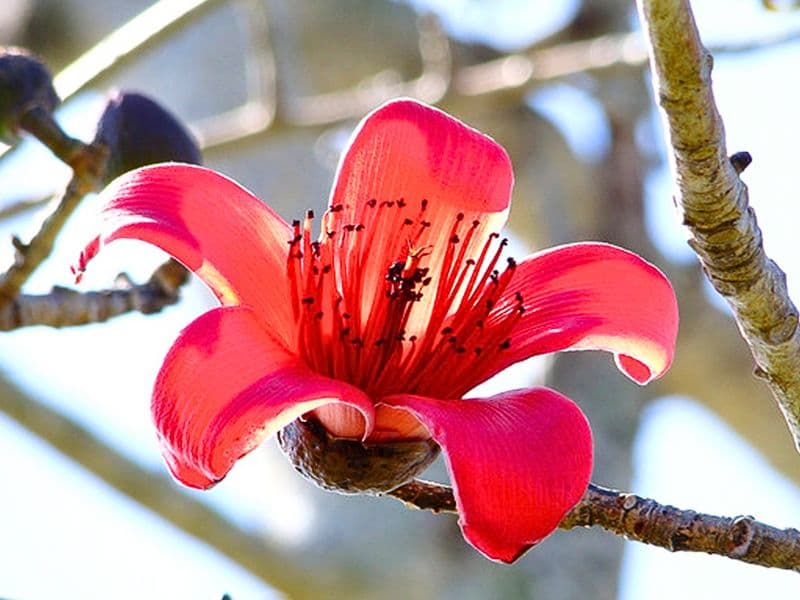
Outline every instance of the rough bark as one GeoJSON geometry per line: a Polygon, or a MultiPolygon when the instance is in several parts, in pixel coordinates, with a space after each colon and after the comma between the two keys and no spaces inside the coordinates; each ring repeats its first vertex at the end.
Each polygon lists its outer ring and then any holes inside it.
{"type": "Polygon", "coordinates": [[[701,42],[688,0],[639,0],[638,5],[642,22],[649,39],[654,88],[667,126],[676,191],[676,200],[691,235],[690,244],[699,257],[712,284],[731,306],[742,334],[750,347],[757,366],[756,374],[767,382],[782,411],[800,451],[800,333],[797,308],[788,296],[785,274],[765,253],[754,211],[749,205],[748,192],[727,152],[723,122],[715,103],[711,83],[712,57],[701,42]]]}

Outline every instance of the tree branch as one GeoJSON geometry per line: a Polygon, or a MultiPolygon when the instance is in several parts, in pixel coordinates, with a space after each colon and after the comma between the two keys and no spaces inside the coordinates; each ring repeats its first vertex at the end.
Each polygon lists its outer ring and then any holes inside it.
{"type": "Polygon", "coordinates": [[[179,262],[170,259],[158,268],[147,282],[143,284],[85,293],[57,286],[47,295],[18,295],[10,303],[0,307],[0,331],[8,331],[35,325],[43,325],[57,328],[103,322],[120,315],[131,312],[150,314],[161,311],[165,306],[175,304],[179,299],[178,289],[188,280],[189,273],[179,262]]]}
{"type": "MultiPolygon", "coordinates": [[[[720,517],[660,504],[653,500],[591,484],[582,500],[562,520],[560,528],[567,530],[579,527],[599,526],[613,533],[633,540],[660,547],[670,551],[706,552],[757,565],[800,571],[800,531],[793,529],[778,529],[760,522],[749,516],[720,517]]],[[[457,513],[451,487],[419,480],[415,480],[386,494],[401,501],[408,507],[436,512],[457,513]]]]}
{"type": "Polygon", "coordinates": [[[785,274],[764,252],[761,233],[753,209],[749,205],[747,189],[727,155],[723,122],[715,104],[711,86],[712,57],[701,43],[688,0],[638,0],[640,17],[649,38],[654,87],[667,125],[672,154],[671,160],[677,192],[676,200],[691,235],[689,243],[698,255],[708,276],[715,288],[728,302],[757,363],[756,374],[767,382],[782,411],[794,438],[796,447],[800,450],[800,334],[797,309],[788,296],[785,274]]]}

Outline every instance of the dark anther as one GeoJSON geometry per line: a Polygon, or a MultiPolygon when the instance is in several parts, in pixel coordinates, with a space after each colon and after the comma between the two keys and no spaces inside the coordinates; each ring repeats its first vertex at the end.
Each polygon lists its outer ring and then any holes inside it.
{"type": "Polygon", "coordinates": [[[398,208],[404,208],[407,204],[407,202],[403,199],[405,198],[400,198],[396,203],[398,208]]]}
{"type": "Polygon", "coordinates": [[[476,219],[474,221],[473,219],[472,226],[473,228],[477,228],[480,224],[480,221],[476,219]]]}
{"type": "Polygon", "coordinates": [[[348,225],[344,225],[343,229],[348,232],[351,232],[355,230],[355,225],[353,224],[346,224],[348,225]]]}
{"type": "Polygon", "coordinates": [[[366,204],[371,208],[373,208],[377,205],[377,201],[375,198],[371,198],[373,199],[368,200],[366,204]]]}
{"type": "Polygon", "coordinates": [[[450,336],[447,341],[449,342],[447,343],[455,344],[457,340],[457,337],[455,336],[450,336]]]}
{"type": "Polygon", "coordinates": [[[482,351],[482,348],[480,347],[476,347],[474,348],[474,352],[476,355],[480,355],[482,351]]]}
{"type": "Polygon", "coordinates": [[[474,259],[470,258],[465,261],[467,266],[473,266],[477,263],[476,262],[474,259]]]}
{"type": "Polygon", "coordinates": [[[500,237],[500,234],[495,232],[493,234],[492,232],[489,236],[490,239],[496,239],[500,237]]]}
{"type": "Polygon", "coordinates": [[[336,213],[334,212],[339,212],[343,210],[345,205],[341,204],[337,204],[335,205],[331,205],[329,208],[330,211],[336,213]]]}
{"type": "Polygon", "coordinates": [[[453,328],[451,327],[446,327],[442,329],[441,334],[444,335],[448,335],[452,333],[453,332],[453,328]]]}
{"type": "Polygon", "coordinates": [[[521,305],[517,307],[517,310],[519,314],[524,314],[526,310],[527,309],[523,306],[521,305]]]}
{"type": "Polygon", "coordinates": [[[351,317],[352,316],[348,313],[343,313],[342,318],[345,319],[350,319],[351,317]]]}
{"type": "Polygon", "coordinates": [[[332,269],[331,265],[329,264],[328,264],[323,267],[322,272],[324,274],[328,274],[332,269]]]}
{"type": "Polygon", "coordinates": [[[511,345],[511,341],[510,338],[508,338],[502,342],[499,346],[500,349],[503,350],[509,349],[511,345]]]}
{"type": "Polygon", "coordinates": [[[300,221],[296,219],[292,221],[292,226],[295,228],[299,228],[300,226],[300,221]]]}
{"type": "Polygon", "coordinates": [[[375,347],[379,347],[386,343],[386,341],[384,338],[380,338],[374,342],[375,347]]]}
{"type": "Polygon", "coordinates": [[[466,348],[462,346],[458,346],[460,347],[456,347],[455,350],[457,353],[462,354],[466,352],[466,348]]]}
{"type": "Polygon", "coordinates": [[[508,268],[515,268],[517,265],[516,260],[512,257],[508,257],[507,260],[508,268]]]}
{"type": "Polygon", "coordinates": [[[322,320],[323,316],[323,312],[321,311],[320,311],[315,314],[315,318],[318,320],[322,320]]]}
{"type": "Polygon", "coordinates": [[[737,152],[729,157],[730,162],[737,174],[741,174],[752,162],[752,157],[749,152],[741,151],[742,152],[737,152]]]}
{"type": "Polygon", "coordinates": [[[413,335],[409,337],[409,341],[413,343],[414,342],[418,339],[416,335],[413,335]]]}
{"type": "Polygon", "coordinates": [[[314,303],[314,298],[309,296],[310,297],[305,297],[300,301],[304,304],[305,304],[309,305],[314,303]]]}
{"type": "Polygon", "coordinates": [[[341,337],[345,337],[350,333],[351,329],[350,327],[345,327],[340,331],[340,335],[341,337]]]}
{"type": "Polygon", "coordinates": [[[461,221],[463,220],[465,216],[464,213],[460,212],[459,212],[456,217],[457,221],[461,221]]]}
{"type": "Polygon", "coordinates": [[[493,308],[494,304],[495,304],[494,300],[490,299],[487,299],[486,302],[486,308],[489,309],[493,308]]]}
{"type": "Polygon", "coordinates": [[[320,254],[320,243],[317,241],[311,243],[311,245],[313,252],[315,256],[319,256],[320,254]]]}
{"type": "Polygon", "coordinates": [[[334,237],[335,233],[335,231],[331,230],[332,231],[327,231],[326,234],[329,239],[334,237]]]}
{"type": "Polygon", "coordinates": [[[404,263],[401,261],[395,261],[389,268],[385,279],[392,283],[399,283],[402,279],[402,272],[404,268],[404,263]]]}
{"type": "Polygon", "coordinates": [[[423,228],[426,228],[431,226],[431,222],[423,220],[422,222],[421,220],[421,224],[423,228]]]}
{"type": "Polygon", "coordinates": [[[320,271],[319,267],[317,265],[313,265],[312,269],[312,273],[315,275],[319,275],[320,271]]]}
{"type": "Polygon", "coordinates": [[[405,218],[403,222],[404,225],[411,225],[415,222],[413,220],[409,218],[405,218]]]}
{"type": "Polygon", "coordinates": [[[313,219],[315,215],[313,210],[308,210],[306,214],[306,217],[309,219],[313,219]]]}
{"type": "Polygon", "coordinates": [[[421,209],[425,211],[428,205],[428,200],[426,199],[422,199],[421,204],[421,209]]]}
{"type": "Polygon", "coordinates": [[[501,242],[501,246],[504,247],[508,245],[508,238],[503,238],[501,242]]]}
{"type": "Polygon", "coordinates": [[[427,286],[431,283],[432,279],[431,277],[427,277],[422,280],[422,286],[427,286]]]}
{"type": "Polygon", "coordinates": [[[380,203],[380,207],[387,207],[389,208],[393,206],[395,202],[391,201],[383,201],[380,203]]]}
{"type": "Polygon", "coordinates": [[[459,243],[460,241],[459,235],[455,234],[449,239],[450,243],[455,244],[459,243]]]}
{"type": "Polygon", "coordinates": [[[361,224],[357,224],[359,225],[356,225],[355,230],[357,232],[361,231],[365,229],[365,225],[361,224]]]}
{"type": "Polygon", "coordinates": [[[363,340],[359,337],[357,337],[352,340],[351,341],[352,344],[359,347],[363,347],[363,340]]]}
{"type": "Polygon", "coordinates": [[[518,291],[516,292],[515,293],[515,299],[517,302],[521,303],[523,302],[523,298],[522,294],[518,291]]]}

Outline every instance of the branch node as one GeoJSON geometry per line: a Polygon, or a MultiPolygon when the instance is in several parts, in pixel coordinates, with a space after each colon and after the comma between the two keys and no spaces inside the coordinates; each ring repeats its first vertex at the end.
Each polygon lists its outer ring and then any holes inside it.
{"type": "Polygon", "coordinates": [[[730,162],[737,174],[741,174],[752,162],[752,157],[750,153],[746,151],[741,151],[733,154],[729,157],[730,162]]]}

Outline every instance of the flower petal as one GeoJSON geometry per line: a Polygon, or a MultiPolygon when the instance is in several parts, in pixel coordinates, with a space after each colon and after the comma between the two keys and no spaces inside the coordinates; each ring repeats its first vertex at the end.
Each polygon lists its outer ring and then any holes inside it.
{"type": "Polygon", "coordinates": [[[508,347],[498,351],[495,339],[492,353],[484,350],[478,367],[464,370],[459,389],[465,392],[513,363],[533,356],[557,351],[598,349],[613,352],[617,366],[634,381],[644,384],[664,374],[669,367],[673,358],[678,326],[678,307],[673,288],[661,271],[632,252],[605,243],[579,243],[549,249],[529,257],[517,265],[513,278],[487,320],[482,339],[474,343],[487,347],[487,336],[493,335],[492,325],[517,309],[519,293],[525,310],[501,341],[509,340],[508,347]]]}
{"type": "Polygon", "coordinates": [[[252,306],[274,334],[290,347],[294,336],[294,322],[288,297],[286,270],[288,243],[292,236],[288,224],[247,190],[222,175],[203,167],[174,163],[146,167],[127,173],[116,180],[102,193],[103,207],[101,233],[83,250],[75,271],[80,273],[105,244],[117,239],[137,239],[156,245],[173,256],[199,275],[224,305],[246,304],[252,306]]]}
{"type": "Polygon", "coordinates": [[[432,309],[439,274],[455,231],[465,247],[465,258],[477,258],[489,235],[500,231],[506,220],[513,181],[511,163],[504,149],[490,138],[435,108],[408,99],[389,102],[366,117],[357,129],[340,163],[330,202],[338,210],[330,213],[330,230],[341,236],[354,254],[347,259],[353,266],[352,272],[358,281],[353,292],[366,315],[383,290],[388,268],[396,261],[405,261],[410,244],[429,253],[422,263],[434,279],[411,315],[411,323],[424,324],[432,309]],[[347,232],[347,225],[365,227],[347,232]],[[423,200],[426,208],[421,212],[423,200]]]}
{"type": "Polygon", "coordinates": [[[444,451],[460,516],[459,523],[466,540],[489,558],[510,563],[553,531],[567,512],[580,500],[588,485],[592,467],[592,441],[589,426],[582,412],[571,400],[549,389],[536,388],[507,392],[487,399],[439,400],[418,396],[397,395],[383,399],[387,404],[410,411],[425,425],[444,451]]]}
{"type": "Polygon", "coordinates": [[[350,385],[313,373],[281,344],[274,340],[250,308],[240,306],[215,309],[199,317],[182,332],[167,355],[154,387],[152,409],[165,458],[175,477],[190,487],[207,488],[223,478],[238,459],[252,450],[264,439],[306,412],[330,403],[343,403],[359,410],[366,425],[366,434],[371,431],[374,415],[373,403],[364,393],[350,385]]]}

